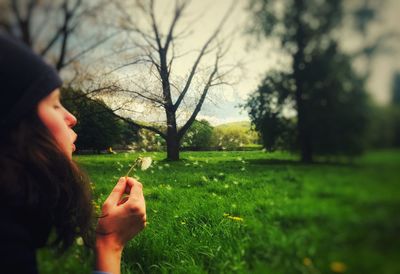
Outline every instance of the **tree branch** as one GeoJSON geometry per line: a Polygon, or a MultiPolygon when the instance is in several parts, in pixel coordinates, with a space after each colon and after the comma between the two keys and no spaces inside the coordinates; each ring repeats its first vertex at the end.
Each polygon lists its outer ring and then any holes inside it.
{"type": "Polygon", "coordinates": [[[184,136],[186,132],[190,127],[201,109],[214,78],[218,71],[218,67],[220,56],[217,54],[215,62],[213,71],[210,74],[207,81],[206,85],[204,86],[202,94],[193,112],[190,117],[184,125],[178,132],[178,137],[180,141],[183,136],[184,136]]]}
{"type": "Polygon", "coordinates": [[[186,95],[189,89],[194,76],[196,72],[198,66],[207,49],[212,42],[217,36],[220,32],[223,26],[229,17],[232,13],[232,11],[235,6],[235,2],[232,2],[232,4],[223,17],[218,26],[214,32],[205,43],[201,49],[199,54],[195,62],[192,67],[191,71],[186,82],[185,86],[182,91],[174,105],[174,110],[176,111],[181,103],[183,99],[186,95]]]}

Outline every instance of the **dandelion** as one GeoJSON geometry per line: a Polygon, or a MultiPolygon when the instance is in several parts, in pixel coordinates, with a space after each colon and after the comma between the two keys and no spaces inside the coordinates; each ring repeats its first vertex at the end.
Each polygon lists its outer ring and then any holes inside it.
{"type": "Polygon", "coordinates": [[[149,168],[151,165],[152,161],[151,157],[138,157],[134,162],[125,176],[125,180],[128,177],[132,170],[134,170],[136,166],[140,167],[141,170],[145,170],[149,168]]]}
{"type": "Polygon", "coordinates": [[[242,218],[237,216],[233,216],[229,214],[225,213],[224,212],[223,216],[234,221],[242,222],[245,220],[242,218]]]}
{"type": "Polygon", "coordinates": [[[144,157],[142,158],[138,158],[142,160],[141,161],[140,166],[141,170],[145,170],[149,168],[151,166],[152,162],[152,158],[150,157],[144,157]]]}
{"type": "Polygon", "coordinates": [[[232,220],[242,222],[243,220],[243,218],[235,216],[228,216],[227,218],[231,219],[232,220]]]}
{"type": "Polygon", "coordinates": [[[330,266],[331,271],[337,273],[343,273],[347,270],[347,266],[343,262],[335,261],[331,263],[330,266]]]}
{"type": "Polygon", "coordinates": [[[312,260],[310,258],[306,257],[303,259],[303,264],[306,266],[311,266],[312,264],[312,260]]]}

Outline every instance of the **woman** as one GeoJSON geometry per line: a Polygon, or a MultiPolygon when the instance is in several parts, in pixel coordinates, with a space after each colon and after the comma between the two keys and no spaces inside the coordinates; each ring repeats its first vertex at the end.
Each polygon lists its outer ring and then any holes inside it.
{"type": "Polygon", "coordinates": [[[60,91],[61,81],[54,69],[49,66],[29,49],[20,43],[0,34],[0,194],[2,213],[0,217],[0,273],[37,273],[36,250],[47,244],[62,252],[72,245],[76,237],[82,237],[86,244],[94,247],[96,258],[95,270],[115,274],[120,273],[121,254],[125,244],[145,227],[146,220],[145,204],[141,184],[132,178],[121,178],[105,202],[97,226],[93,225],[93,214],[89,181],[72,160],[77,135],[72,129],[77,122],[76,118],[63,107],[60,101],[60,91]],[[121,200],[124,194],[129,194],[128,199],[121,200]]]}

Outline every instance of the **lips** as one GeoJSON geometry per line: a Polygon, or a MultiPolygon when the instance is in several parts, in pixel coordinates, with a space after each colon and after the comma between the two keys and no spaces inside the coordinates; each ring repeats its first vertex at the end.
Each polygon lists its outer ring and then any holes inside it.
{"type": "Polygon", "coordinates": [[[77,149],[76,148],[75,144],[72,144],[72,150],[73,152],[77,149]]]}

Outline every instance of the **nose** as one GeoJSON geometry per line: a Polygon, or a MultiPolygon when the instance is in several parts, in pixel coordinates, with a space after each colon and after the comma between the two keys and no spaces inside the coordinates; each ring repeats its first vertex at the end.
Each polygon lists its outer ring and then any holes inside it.
{"type": "Polygon", "coordinates": [[[71,113],[67,110],[66,111],[66,115],[65,119],[67,123],[70,128],[74,127],[77,123],[77,118],[71,113]]]}

